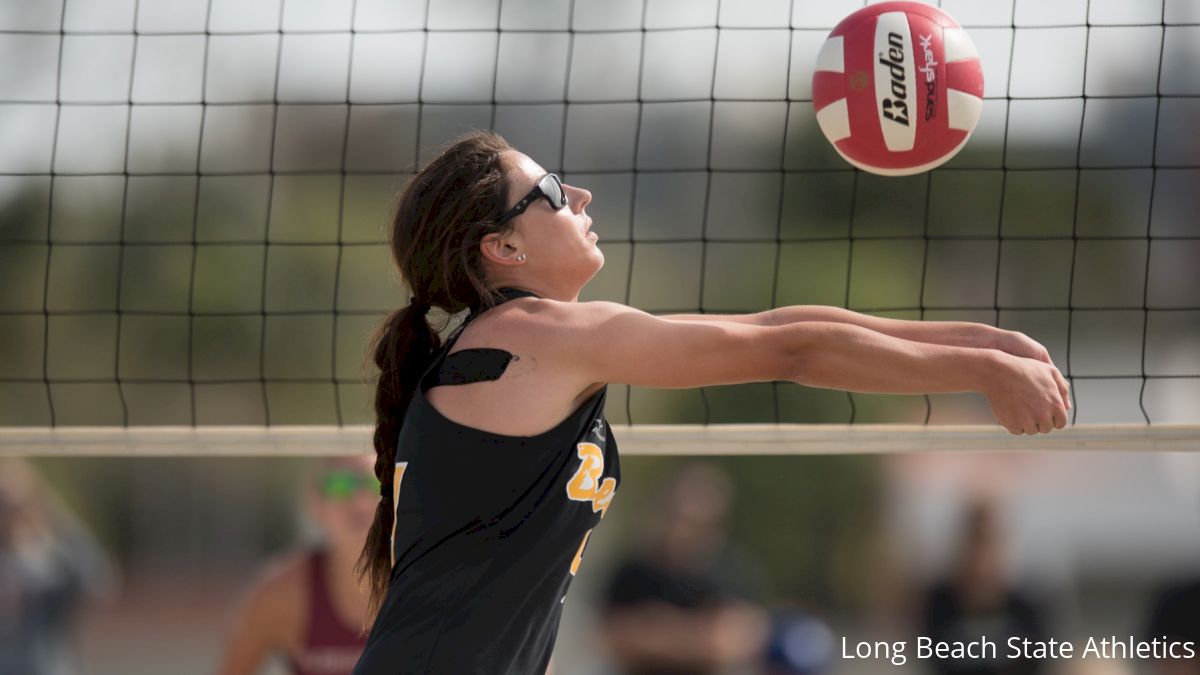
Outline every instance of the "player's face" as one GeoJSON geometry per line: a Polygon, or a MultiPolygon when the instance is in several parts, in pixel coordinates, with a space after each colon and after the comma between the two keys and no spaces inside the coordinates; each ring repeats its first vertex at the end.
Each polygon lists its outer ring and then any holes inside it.
{"type": "MultiPolygon", "coordinates": [[[[603,266],[604,256],[598,245],[598,235],[591,231],[592,219],[585,211],[592,198],[590,191],[564,183],[563,188],[568,201],[567,205],[557,209],[546,199],[540,197],[512,221],[515,235],[512,242],[518,252],[527,256],[521,263],[531,273],[582,286],[603,266]]],[[[511,207],[531,192],[548,172],[531,158],[517,151],[509,151],[506,156],[510,174],[507,206],[511,207]]]]}
{"type": "Polygon", "coordinates": [[[372,523],[379,498],[379,484],[373,473],[373,461],[366,456],[360,457],[331,459],[322,462],[313,474],[311,489],[311,513],[330,543],[335,547],[347,546],[352,547],[360,546],[372,523]]]}

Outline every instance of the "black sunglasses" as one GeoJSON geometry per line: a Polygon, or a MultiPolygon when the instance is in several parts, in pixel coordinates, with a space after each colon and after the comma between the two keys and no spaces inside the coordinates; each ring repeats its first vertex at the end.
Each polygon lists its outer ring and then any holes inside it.
{"type": "Polygon", "coordinates": [[[569,201],[559,176],[549,173],[538,181],[534,188],[513,207],[504,213],[498,220],[498,224],[502,224],[520,215],[539,198],[545,198],[547,202],[554,210],[558,210],[568,205],[569,201]]]}

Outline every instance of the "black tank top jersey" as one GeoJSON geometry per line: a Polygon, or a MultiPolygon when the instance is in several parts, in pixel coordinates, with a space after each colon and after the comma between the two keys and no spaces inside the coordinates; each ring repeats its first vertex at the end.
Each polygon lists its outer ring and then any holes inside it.
{"type": "MultiPolygon", "coordinates": [[[[473,311],[437,354],[414,393],[400,431],[394,487],[396,519],[393,541],[394,561],[389,589],[354,675],[437,674],[544,674],[555,641],[564,600],[591,532],[607,510],[619,481],[618,449],[603,414],[607,388],[601,388],[553,429],[534,436],[513,436],[491,433],[457,423],[441,415],[424,397],[430,387],[498,379],[514,356],[503,349],[469,348],[447,355],[465,326],[479,313],[473,311]]],[[[534,293],[503,288],[504,301],[534,293]]]]}

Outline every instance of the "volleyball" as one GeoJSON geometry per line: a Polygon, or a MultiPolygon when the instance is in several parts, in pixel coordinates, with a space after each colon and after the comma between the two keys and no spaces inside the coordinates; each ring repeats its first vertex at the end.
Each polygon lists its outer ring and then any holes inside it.
{"type": "Polygon", "coordinates": [[[887,176],[905,176],[931,170],[952,158],[967,142],[979,119],[984,89],[982,68],[974,42],[957,22],[940,8],[916,2],[886,2],[859,9],[837,24],[819,50],[813,77],[813,104],[820,129],[845,160],[864,171],[887,176]]]}

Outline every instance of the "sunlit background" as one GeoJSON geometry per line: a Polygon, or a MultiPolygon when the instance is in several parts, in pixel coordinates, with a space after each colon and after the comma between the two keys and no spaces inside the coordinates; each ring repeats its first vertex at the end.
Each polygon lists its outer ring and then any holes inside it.
{"type": "MultiPolygon", "coordinates": [[[[620,301],[651,312],[754,312],[791,304],[831,304],[896,318],[979,321],[1025,332],[1044,344],[1073,385],[1075,424],[1195,424],[1200,422],[1200,148],[1200,5],[1186,0],[945,0],[939,4],[967,27],[980,52],[987,86],[980,125],[961,155],[932,173],[887,179],[851,170],[821,135],[812,112],[810,78],[817,50],[834,24],[863,3],[857,0],[10,0],[0,5],[0,425],[12,426],[369,424],[371,387],[363,350],[378,320],[409,297],[387,256],[386,228],[393,197],[442,144],[470,128],[495,129],[547,169],[593,191],[592,214],[607,264],[580,298],[620,301]]],[[[1167,585],[1200,577],[1200,453],[1124,452],[852,456],[732,457],[709,461],[733,481],[728,540],[759,603],[777,613],[817,618],[835,639],[909,639],[922,631],[925,591],[958,567],[967,510],[986,503],[997,521],[999,575],[1033,599],[1050,637],[1148,636],[1153,604],[1167,585]]],[[[32,464],[93,557],[73,648],[85,673],[205,673],[215,669],[236,603],[262,561],[315,537],[300,508],[303,459],[35,457],[32,464]]],[[[983,423],[991,420],[982,397],[856,395],[768,383],[696,390],[608,389],[611,423],[983,423]]],[[[610,576],[627,553],[647,546],[657,493],[688,461],[630,456],[615,504],[592,540],[567,610],[554,664],[565,675],[618,672],[603,644],[599,613],[610,576]]],[[[1049,672],[1157,672],[1149,662],[1051,663],[1049,672]]],[[[894,666],[829,656],[825,672],[874,673],[894,666]]],[[[930,664],[910,661],[899,670],[920,673],[930,664]]]]}

